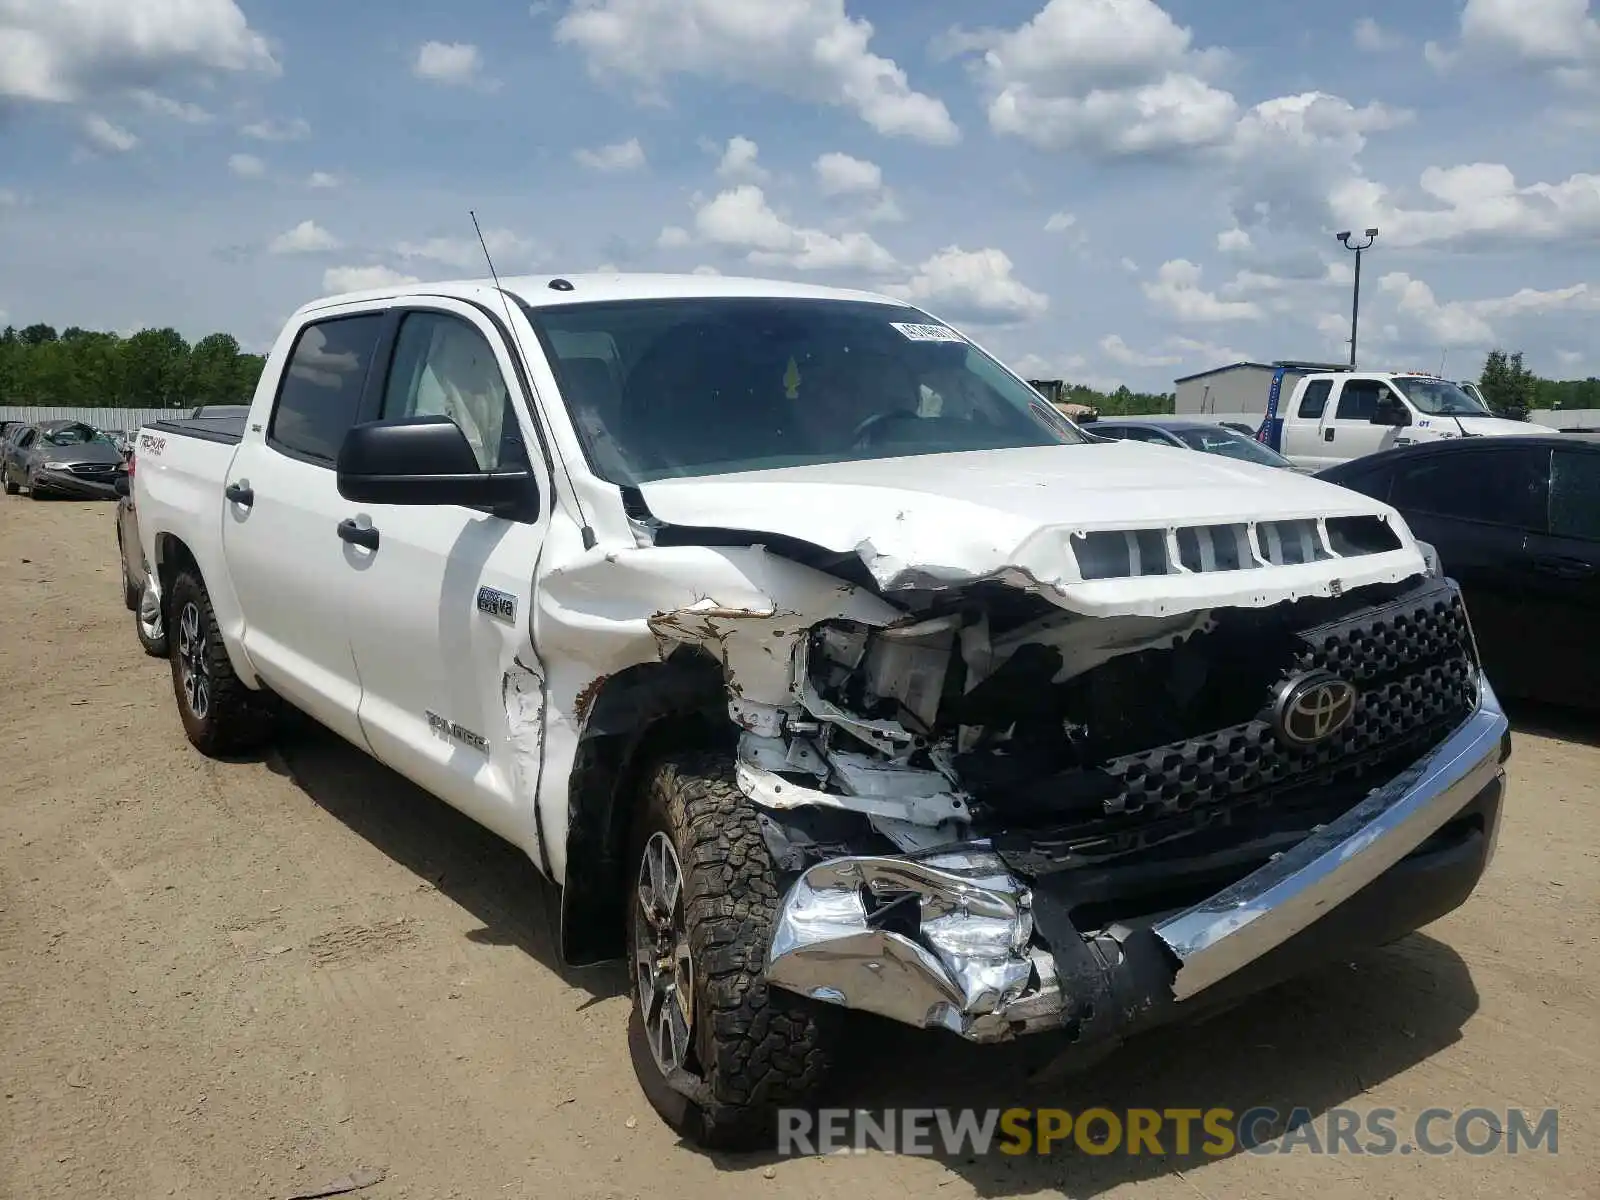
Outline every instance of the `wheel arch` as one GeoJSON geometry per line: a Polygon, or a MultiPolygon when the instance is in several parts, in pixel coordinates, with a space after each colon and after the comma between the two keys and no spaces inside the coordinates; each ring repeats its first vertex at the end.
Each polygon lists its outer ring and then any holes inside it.
{"type": "Polygon", "coordinates": [[[635,665],[604,679],[588,704],[568,785],[567,866],[562,894],[560,931],[562,960],[570,967],[586,966],[618,957],[623,952],[626,848],[648,764],[668,750],[727,747],[731,752],[737,734],[727,716],[727,692],[721,665],[705,650],[683,646],[665,661],[635,665]]]}

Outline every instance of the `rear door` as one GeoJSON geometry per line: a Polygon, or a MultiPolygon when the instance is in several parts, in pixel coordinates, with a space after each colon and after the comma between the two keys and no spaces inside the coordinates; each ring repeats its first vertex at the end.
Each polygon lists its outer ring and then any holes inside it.
{"type": "Polygon", "coordinates": [[[358,720],[360,686],[350,645],[351,607],[362,551],[343,538],[340,527],[350,508],[338,495],[334,468],[339,446],[356,419],[385,323],[384,312],[366,310],[318,318],[302,326],[293,340],[266,425],[247,427],[220,498],[223,550],[245,617],[243,644],[262,678],[288,700],[358,746],[367,747],[358,720]]]}
{"type": "Polygon", "coordinates": [[[1320,470],[1340,460],[1329,456],[1322,439],[1321,423],[1332,389],[1332,380],[1316,379],[1305,383],[1294,408],[1284,426],[1282,453],[1297,465],[1312,470],[1320,470]]]}
{"type": "Polygon", "coordinates": [[[375,756],[487,827],[534,853],[538,836],[534,805],[542,746],[543,675],[531,640],[534,578],[553,502],[549,473],[521,374],[498,323],[469,303],[431,298],[396,309],[397,326],[365,419],[445,414],[464,429],[484,470],[532,466],[539,490],[537,516],[524,521],[457,505],[359,505],[342,501],[337,515],[371,529],[378,540],[347,555],[346,570],[356,600],[350,641],[361,686],[360,722],[375,756]]]}
{"type": "Polygon", "coordinates": [[[1557,447],[1552,455],[1547,528],[1534,533],[1529,540],[1528,606],[1524,616],[1529,652],[1535,659],[1528,664],[1534,696],[1556,702],[1600,707],[1600,574],[1600,446],[1577,443],[1570,448],[1557,447]]]}
{"type": "Polygon", "coordinates": [[[1549,475],[1549,451],[1527,446],[1496,447],[1492,438],[1480,445],[1458,444],[1396,464],[1387,501],[1401,512],[1417,538],[1436,547],[1444,573],[1460,584],[1491,684],[1507,695],[1525,695],[1538,674],[1532,663],[1544,653],[1535,646],[1544,635],[1530,626],[1526,609],[1530,538],[1545,525],[1549,475]]]}
{"type": "Polygon", "coordinates": [[[1348,378],[1340,379],[1331,404],[1324,411],[1320,432],[1322,452],[1329,462],[1345,461],[1371,454],[1394,445],[1398,435],[1405,431],[1389,426],[1373,424],[1371,420],[1382,398],[1399,396],[1385,382],[1375,379],[1348,378]]]}

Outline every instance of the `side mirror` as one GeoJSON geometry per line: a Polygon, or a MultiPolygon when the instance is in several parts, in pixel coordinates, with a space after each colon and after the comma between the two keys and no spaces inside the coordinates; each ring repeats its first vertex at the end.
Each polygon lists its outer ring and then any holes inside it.
{"type": "Polygon", "coordinates": [[[1370,423],[1383,426],[1406,427],[1412,423],[1410,411],[1401,401],[1393,396],[1380,398],[1374,411],[1369,419],[1370,423]]]}
{"type": "Polygon", "coordinates": [[[130,481],[126,474],[118,474],[113,481],[113,489],[118,496],[125,498],[131,493],[130,481]]]}
{"type": "Polygon", "coordinates": [[[447,417],[430,415],[377,421],[353,426],[344,437],[336,462],[336,484],[341,498],[358,503],[413,505],[455,505],[487,509],[512,519],[531,520],[537,516],[537,490],[531,473],[525,469],[483,471],[461,427],[447,417]]]}

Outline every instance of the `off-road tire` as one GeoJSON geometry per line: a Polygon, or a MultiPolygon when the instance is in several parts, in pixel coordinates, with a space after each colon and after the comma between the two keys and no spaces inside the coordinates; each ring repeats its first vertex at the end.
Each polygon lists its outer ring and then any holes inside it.
{"type": "Polygon", "coordinates": [[[733,760],[726,753],[696,752],[663,757],[647,774],[630,844],[625,889],[630,1010],[629,1042],[642,1089],[662,1119],[687,1140],[709,1150],[769,1149],[776,1144],[778,1109],[808,1105],[828,1073],[843,1013],[767,984],[763,975],[766,952],[783,895],[753,807],[736,787],[733,760]],[[635,926],[641,919],[636,880],[647,840],[658,831],[669,837],[682,869],[684,922],[693,965],[694,1016],[688,1070],[699,1096],[694,1100],[668,1083],[649,1048],[638,1000],[640,983],[633,956],[635,926]]]}
{"type": "Polygon", "coordinates": [[[193,568],[182,570],[175,578],[165,608],[163,627],[169,647],[175,698],[185,732],[192,745],[209,757],[224,757],[253,751],[270,739],[276,723],[276,705],[272,699],[246,687],[234,672],[206,590],[193,568]],[[208,698],[204,713],[197,714],[185,691],[184,639],[178,627],[189,605],[196,609],[201,639],[200,661],[207,672],[208,698]]]}
{"type": "Polygon", "coordinates": [[[19,486],[12,478],[9,472],[4,472],[3,489],[5,494],[13,496],[18,494],[20,490],[19,486]]]}

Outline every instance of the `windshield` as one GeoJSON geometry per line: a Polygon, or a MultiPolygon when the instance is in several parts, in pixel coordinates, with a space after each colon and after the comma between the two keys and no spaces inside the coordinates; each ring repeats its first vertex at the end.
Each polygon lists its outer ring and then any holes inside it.
{"type": "Polygon", "coordinates": [[[1269,466],[1286,467],[1290,465],[1286,458],[1252,438],[1232,430],[1218,426],[1214,428],[1179,428],[1171,431],[1193,449],[1269,466]]]}
{"type": "Polygon", "coordinates": [[[1442,379],[1397,377],[1393,381],[1418,411],[1425,415],[1492,416],[1482,403],[1453,383],[1442,379]]]}
{"type": "Polygon", "coordinates": [[[87,444],[114,444],[106,434],[86,425],[71,425],[63,427],[45,435],[45,440],[54,446],[67,446],[87,444]]]}
{"type": "Polygon", "coordinates": [[[696,298],[614,302],[524,309],[550,360],[593,471],[614,483],[909,455],[1084,443],[1087,439],[1036,392],[953,332],[914,308],[874,302],[762,298],[696,298]]]}

